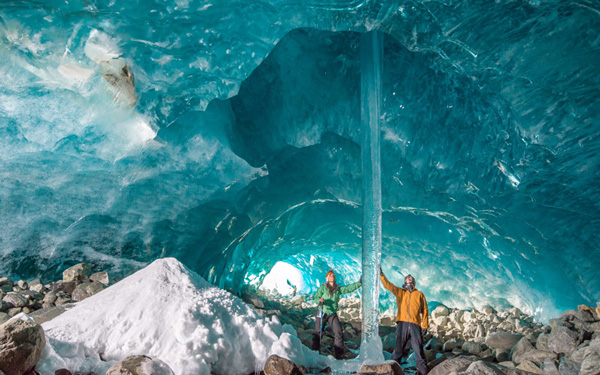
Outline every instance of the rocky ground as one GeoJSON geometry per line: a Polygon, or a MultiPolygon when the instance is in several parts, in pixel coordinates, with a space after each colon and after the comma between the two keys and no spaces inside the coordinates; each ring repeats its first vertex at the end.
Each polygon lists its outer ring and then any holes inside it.
{"type": "MultiPolygon", "coordinates": [[[[537,324],[532,317],[515,308],[500,312],[489,306],[469,311],[437,306],[430,314],[430,327],[425,339],[425,353],[431,375],[523,375],[532,374],[555,375],[600,375],[600,302],[597,307],[579,306],[577,310],[570,310],[545,325],[537,324]]],[[[38,325],[60,313],[64,305],[80,301],[102,290],[113,282],[105,271],[92,274],[89,266],[83,263],[64,270],[63,280],[43,285],[39,280],[14,282],[6,278],[0,278],[0,375],[33,375],[45,344],[43,329],[38,325]],[[7,320],[20,313],[27,313],[33,321],[7,320]]],[[[277,295],[260,293],[245,293],[242,297],[263,317],[277,316],[280,322],[295,327],[298,337],[306,346],[311,347],[316,305],[301,295],[290,298],[277,295]]],[[[361,323],[360,318],[360,299],[341,299],[339,315],[342,325],[347,360],[356,357],[359,351],[361,323]]],[[[146,374],[143,369],[150,367],[163,369],[154,375],[173,374],[164,363],[145,356],[133,356],[112,367],[107,374],[146,374]]],[[[322,373],[328,369],[307,369],[273,355],[267,362],[263,373],[267,375],[297,375],[309,373],[322,373]]],[[[386,358],[390,358],[395,342],[395,315],[390,311],[380,317],[380,333],[386,358]]],[[[415,374],[414,361],[409,357],[412,353],[408,344],[404,354],[408,361],[401,367],[388,364],[380,367],[363,368],[360,374],[415,374]]],[[[322,340],[322,355],[332,354],[333,338],[330,332],[322,340]]],[[[67,369],[57,370],[56,375],[71,375],[67,369]]]]}

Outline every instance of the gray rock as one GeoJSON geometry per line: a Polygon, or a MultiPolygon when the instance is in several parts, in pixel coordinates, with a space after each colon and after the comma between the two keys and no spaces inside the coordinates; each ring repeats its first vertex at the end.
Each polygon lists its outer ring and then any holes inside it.
{"type": "Polygon", "coordinates": [[[488,305],[486,305],[482,307],[481,310],[484,314],[489,315],[497,313],[495,309],[488,305]]]}
{"type": "Polygon", "coordinates": [[[443,351],[447,352],[452,351],[460,346],[458,341],[455,339],[451,339],[453,340],[446,341],[443,346],[443,351]]]}
{"type": "Polygon", "coordinates": [[[14,307],[23,307],[27,306],[29,302],[27,298],[18,293],[13,292],[9,292],[3,299],[3,301],[14,307]]]}
{"type": "Polygon", "coordinates": [[[549,349],[558,354],[562,353],[569,354],[573,353],[576,349],[578,344],[579,336],[577,332],[573,331],[566,327],[562,326],[553,327],[548,340],[548,345],[549,349]]]}
{"type": "Polygon", "coordinates": [[[74,290],[76,286],[76,282],[74,281],[68,281],[70,282],[63,281],[59,281],[55,283],[54,283],[51,290],[57,293],[59,292],[63,292],[69,294],[71,294],[74,290]]]}
{"type": "Polygon", "coordinates": [[[44,332],[41,326],[34,323],[25,321],[18,319],[14,319],[0,325],[0,358],[0,370],[7,374],[14,375],[21,375],[26,373],[34,367],[40,359],[45,345],[45,339],[44,332]]]}
{"type": "Polygon", "coordinates": [[[507,332],[497,332],[499,333],[494,333],[488,336],[486,340],[486,344],[490,347],[494,349],[505,349],[509,350],[524,336],[520,334],[515,334],[507,332]]]}
{"type": "Polygon", "coordinates": [[[511,357],[512,361],[518,364],[522,362],[521,356],[529,351],[534,350],[533,346],[526,337],[523,337],[515,344],[511,350],[511,357]]]}
{"type": "Polygon", "coordinates": [[[71,298],[67,295],[59,295],[56,300],[55,303],[56,306],[58,306],[66,304],[71,302],[71,298]]]}
{"type": "Polygon", "coordinates": [[[12,284],[7,284],[0,286],[0,290],[5,293],[11,292],[13,291],[13,287],[12,284]]]}
{"type": "Polygon", "coordinates": [[[431,315],[432,319],[436,319],[438,317],[444,316],[448,316],[450,313],[449,309],[446,306],[442,305],[438,305],[431,313],[431,315]]]}
{"type": "Polygon", "coordinates": [[[77,286],[73,292],[71,297],[74,302],[78,302],[95,294],[103,290],[104,288],[103,284],[98,282],[94,281],[92,282],[85,282],[77,286]]]}
{"type": "Polygon", "coordinates": [[[510,351],[506,349],[495,349],[496,353],[495,354],[497,362],[502,362],[509,361],[510,359],[510,351]]]}
{"type": "Polygon", "coordinates": [[[143,355],[137,355],[133,356],[130,356],[124,359],[120,362],[110,367],[106,374],[107,375],[174,375],[174,373],[166,363],[158,359],[153,359],[150,357],[143,355]]]}
{"type": "Polygon", "coordinates": [[[28,289],[28,284],[27,282],[23,280],[20,280],[17,282],[17,286],[22,289],[24,290],[28,289]]]}
{"type": "Polygon", "coordinates": [[[551,359],[547,358],[541,367],[544,375],[560,375],[556,361],[555,361],[551,359]]]}
{"type": "Polygon", "coordinates": [[[404,373],[400,366],[397,362],[390,362],[392,363],[387,363],[379,365],[365,365],[361,367],[360,374],[364,374],[375,375],[373,374],[382,375],[404,375],[404,373]]]}
{"type": "Polygon", "coordinates": [[[600,375],[600,352],[596,351],[591,351],[584,359],[581,365],[580,371],[580,375],[600,375]]]}
{"type": "Polygon", "coordinates": [[[293,304],[291,305],[296,305],[294,306],[301,305],[304,301],[305,303],[304,297],[300,295],[296,295],[298,296],[293,297],[290,302],[293,304]]]}
{"type": "Polygon", "coordinates": [[[39,279],[37,279],[29,283],[29,290],[39,293],[42,293],[45,289],[44,285],[41,283],[39,279]]]}
{"type": "Polygon", "coordinates": [[[53,319],[61,314],[66,310],[69,305],[64,305],[60,306],[54,306],[41,309],[33,312],[29,316],[38,324],[42,324],[48,321],[53,319]]]}
{"type": "Polygon", "coordinates": [[[300,368],[295,364],[289,360],[275,355],[271,355],[267,360],[265,364],[264,371],[265,375],[302,375],[300,368]]]}
{"type": "Polygon", "coordinates": [[[563,357],[560,361],[559,367],[559,371],[560,375],[577,375],[579,374],[580,364],[563,357]]]}
{"type": "Polygon", "coordinates": [[[511,369],[516,367],[514,363],[514,362],[510,361],[505,361],[499,362],[499,365],[507,368],[511,369]]]}
{"type": "Polygon", "coordinates": [[[553,352],[536,350],[535,349],[525,353],[521,355],[521,361],[525,361],[527,360],[533,362],[540,367],[547,359],[554,360],[558,358],[557,354],[553,352]]]}
{"type": "Polygon", "coordinates": [[[486,362],[482,361],[476,361],[469,366],[466,371],[469,375],[505,375],[502,371],[490,364],[486,362]]]}
{"type": "Polygon", "coordinates": [[[10,319],[10,317],[7,313],[1,312],[0,313],[0,325],[4,323],[10,319]]]}
{"type": "Polygon", "coordinates": [[[7,312],[7,313],[10,317],[14,317],[15,316],[21,312],[21,308],[16,307],[14,308],[10,308],[7,312]]]}
{"type": "Polygon", "coordinates": [[[105,272],[98,272],[93,274],[89,277],[90,281],[95,281],[107,286],[109,285],[110,281],[108,273],[104,271],[105,272]]]}
{"type": "Polygon", "coordinates": [[[478,355],[482,352],[482,348],[481,344],[472,341],[468,341],[462,344],[462,350],[469,353],[474,355],[478,355]]]}
{"type": "Polygon", "coordinates": [[[536,341],[536,347],[538,350],[549,351],[550,351],[549,347],[548,346],[549,334],[543,333],[539,335],[536,341]]]}
{"type": "Polygon", "coordinates": [[[0,300],[0,312],[4,313],[5,312],[10,308],[10,305],[6,302],[4,300],[0,300]]]}
{"type": "Polygon", "coordinates": [[[75,282],[79,281],[84,282],[82,281],[87,281],[91,273],[91,268],[88,264],[84,263],[79,263],[63,271],[63,282],[69,282],[73,281],[75,282]]]}
{"type": "Polygon", "coordinates": [[[439,364],[431,369],[428,374],[431,375],[447,375],[453,372],[457,372],[456,373],[464,371],[474,362],[464,357],[454,357],[456,358],[451,358],[444,361],[439,364]]]}
{"type": "Polygon", "coordinates": [[[543,375],[543,371],[534,363],[530,361],[526,360],[525,360],[519,364],[516,368],[520,370],[526,371],[534,374],[538,374],[543,375]]]}
{"type": "Polygon", "coordinates": [[[54,304],[57,298],[57,293],[54,291],[50,291],[44,296],[43,301],[43,303],[46,304],[54,304]]]}

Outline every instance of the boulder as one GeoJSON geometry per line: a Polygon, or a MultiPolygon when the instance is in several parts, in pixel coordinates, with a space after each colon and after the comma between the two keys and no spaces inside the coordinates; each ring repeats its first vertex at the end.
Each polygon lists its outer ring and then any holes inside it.
{"type": "Polygon", "coordinates": [[[535,349],[525,353],[520,356],[521,361],[530,361],[541,367],[543,363],[544,363],[546,359],[554,360],[558,358],[557,354],[553,352],[536,350],[535,349]]]}
{"type": "Polygon", "coordinates": [[[511,350],[511,357],[512,361],[518,364],[522,362],[521,356],[530,351],[535,349],[533,346],[526,337],[523,337],[515,344],[511,350]]]}
{"type": "Polygon", "coordinates": [[[462,350],[471,354],[475,355],[479,355],[482,351],[482,345],[478,343],[472,341],[468,341],[462,344],[462,350]]]}
{"type": "Polygon", "coordinates": [[[46,342],[43,330],[41,326],[32,322],[18,319],[11,319],[0,326],[0,357],[0,370],[6,374],[15,375],[20,375],[25,374],[35,366],[40,359],[46,342]]]}
{"type": "Polygon", "coordinates": [[[515,368],[515,363],[509,360],[510,361],[505,361],[497,363],[499,364],[499,365],[506,368],[511,369],[515,368]]]}
{"type": "Polygon", "coordinates": [[[526,360],[525,360],[519,364],[516,368],[520,370],[526,371],[534,374],[538,374],[543,375],[543,371],[534,363],[530,361],[526,360]]]}
{"type": "Polygon", "coordinates": [[[41,292],[46,289],[39,279],[35,279],[29,283],[29,290],[39,293],[41,293],[41,292]]]}
{"type": "Polygon", "coordinates": [[[541,369],[542,369],[544,375],[560,375],[556,361],[555,361],[551,359],[547,358],[542,365],[541,369]]]}
{"type": "Polygon", "coordinates": [[[8,311],[9,307],[10,308],[12,307],[6,302],[2,299],[1,301],[0,299],[0,313],[4,313],[4,312],[8,311]]]}
{"type": "Polygon", "coordinates": [[[466,372],[470,375],[505,375],[502,371],[486,362],[482,361],[477,361],[468,366],[466,372]]]}
{"type": "Polygon", "coordinates": [[[19,293],[13,292],[9,292],[3,299],[3,301],[14,307],[23,307],[28,306],[29,302],[28,298],[19,293]]]}
{"type": "Polygon", "coordinates": [[[569,355],[575,351],[579,342],[578,343],[579,336],[577,332],[573,331],[568,328],[564,326],[556,326],[553,327],[548,340],[548,346],[550,350],[558,354],[564,353],[569,355]]]}
{"type": "Polygon", "coordinates": [[[495,352],[496,359],[498,363],[508,361],[510,360],[510,351],[506,349],[496,349],[495,352]]]}
{"type": "Polygon", "coordinates": [[[539,335],[536,341],[536,347],[538,350],[549,351],[550,351],[548,344],[549,335],[545,333],[543,333],[539,335]]]}
{"type": "Polygon", "coordinates": [[[302,375],[300,368],[290,360],[280,357],[276,355],[270,355],[265,364],[264,371],[264,375],[302,375]]]}
{"type": "Polygon", "coordinates": [[[450,313],[449,309],[445,306],[440,304],[431,312],[431,318],[435,320],[438,317],[444,316],[447,317],[450,313]]]}
{"type": "Polygon", "coordinates": [[[559,371],[560,375],[577,375],[579,374],[580,364],[563,357],[560,361],[559,367],[559,371]]]}
{"type": "Polygon", "coordinates": [[[450,340],[445,342],[443,346],[443,351],[446,352],[452,351],[456,348],[459,347],[459,343],[456,339],[452,339],[450,340]]]}
{"type": "Polygon", "coordinates": [[[0,325],[1,325],[10,319],[10,317],[7,313],[1,312],[0,313],[0,325]]]}
{"type": "Polygon", "coordinates": [[[158,359],[153,359],[150,357],[143,355],[136,355],[134,356],[130,356],[110,367],[106,374],[107,375],[174,375],[174,373],[166,363],[158,359]]]}
{"type": "Polygon", "coordinates": [[[92,282],[85,282],[78,285],[73,292],[71,297],[74,302],[78,302],[95,294],[103,290],[104,288],[103,284],[98,282],[94,281],[92,282]]]}
{"type": "Polygon", "coordinates": [[[54,283],[51,290],[56,293],[61,292],[68,293],[66,294],[71,294],[74,290],[76,287],[76,282],[74,281],[59,281],[55,283],[54,283]]]}
{"type": "Polygon", "coordinates": [[[508,332],[499,332],[488,335],[485,344],[494,349],[504,349],[509,350],[524,336],[520,334],[515,334],[508,332]]]}
{"type": "Polygon", "coordinates": [[[431,375],[447,375],[453,372],[458,373],[465,371],[469,367],[473,361],[463,357],[454,357],[446,360],[440,363],[431,369],[428,374],[431,375]]]}
{"type": "Polygon", "coordinates": [[[28,289],[28,284],[27,282],[23,280],[20,280],[17,282],[17,286],[22,289],[24,290],[28,289]]]}
{"type": "Polygon", "coordinates": [[[104,285],[104,286],[108,286],[110,282],[109,276],[107,272],[103,271],[105,272],[98,272],[93,274],[89,277],[90,281],[95,281],[100,283],[104,285]]]}
{"type": "Polygon", "coordinates": [[[496,310],[491,307],[492,306],[486,305],[480,309],[484,314],[488,315],[495,314],[496,312],[496,310]]]}
{"type": "Polygon", "coordinates": [[[600,375],[600,352],[596,351],[591,351],[584,359],[581,365],[580,371],[580,375],[600,375]]]}
{"type": "Polygon", "coordinates": [[[79,282],[87,281],[91,273],[91,268],[88,264],[84,263],[79,263],[63,271],[63,282],[74,282],[81,281],[79,282]]]}
{"type": "Polygon", "coordinates": [[[373,375],[371,374],[384,375],[404,375],[403,371],[398,363],[393,361],[387,363],[378,365],[364,365],[361,367],[360,374],[366,374],[373,375]]]}

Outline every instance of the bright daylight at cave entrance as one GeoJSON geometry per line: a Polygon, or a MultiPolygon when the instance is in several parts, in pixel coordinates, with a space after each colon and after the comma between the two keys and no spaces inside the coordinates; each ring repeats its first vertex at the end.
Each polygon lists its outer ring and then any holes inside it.
{"type": "Polygon", "coordinates": [[[224,1],[178,0],[2,0],[0,8],[0,375],[298,375],[302,374],[473,375],[600,375],[600,147],[600,3],[592,0],[559,1],[247,0],[224,1]]]}

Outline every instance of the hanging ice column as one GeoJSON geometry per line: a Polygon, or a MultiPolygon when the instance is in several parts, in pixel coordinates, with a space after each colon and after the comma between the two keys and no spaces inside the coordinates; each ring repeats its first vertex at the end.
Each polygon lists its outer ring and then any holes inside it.
{"type": "Polygon", "coordinates": [[[361,41],[361,119],[363,196],[362,265],[362,335],[360,351],[360,357],[362,361],[376,362],[380,363],[384,362],[381,340],[379,336],[379,269],[381,257],[381,218],[382,214],[381,191],[380,146],[380,126],[379,122],[381,99],[381,74],[383,66],[383,34],[377,30],[362,34],[361,41]]]}

